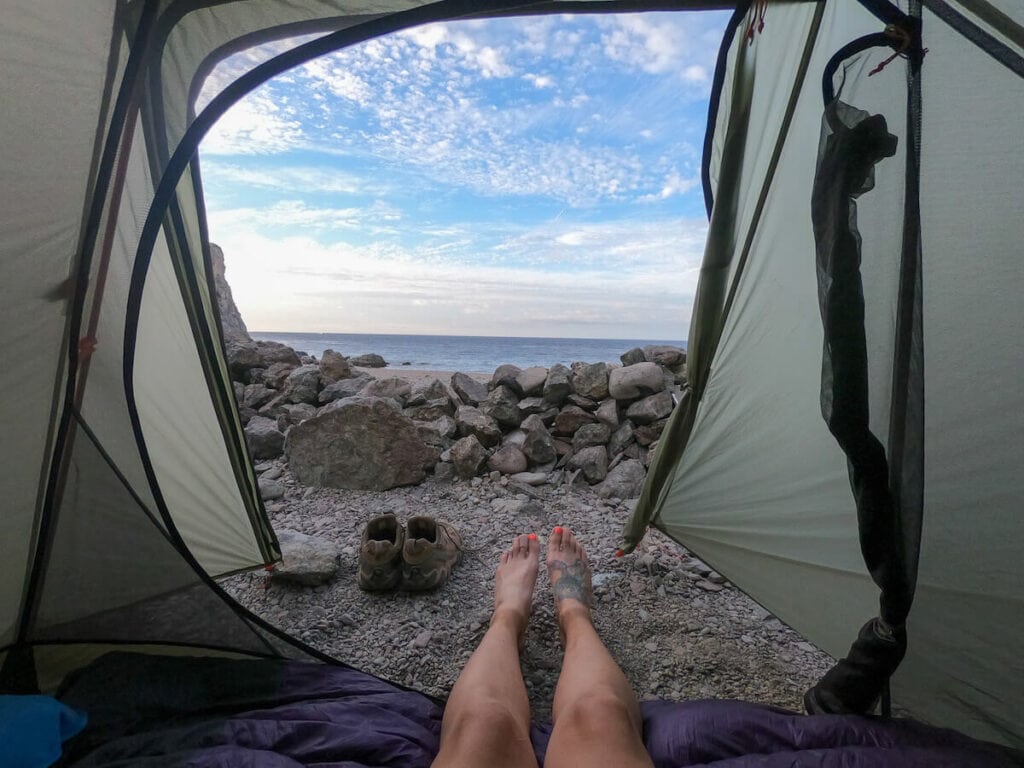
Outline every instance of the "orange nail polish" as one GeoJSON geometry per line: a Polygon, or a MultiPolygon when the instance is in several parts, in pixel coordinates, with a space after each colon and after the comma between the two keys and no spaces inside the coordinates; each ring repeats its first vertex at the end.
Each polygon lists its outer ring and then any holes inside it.
{"type": "Polygon", "coordinates": [[[530,533],[527,537],[531,540],[535,540],[537,539],[537,535],[534,533],[530,533]]]}
{"type": "Polygon", "coordinates": [[[556,526],[554,529],[554,533],[559,534],[563,533],[563,528],[560,526],[556,526]]]}
{"type": "Polygon", "coordinates": [[[624,556],[624,553],[622,549],[617,549],[615,555],[618,559],[624,556]]]}

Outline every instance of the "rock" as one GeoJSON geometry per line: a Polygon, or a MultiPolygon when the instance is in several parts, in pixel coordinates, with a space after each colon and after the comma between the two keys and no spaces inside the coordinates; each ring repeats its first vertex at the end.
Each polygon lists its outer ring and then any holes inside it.
{"type": "Polygon", "coordinates": [[[382,398],[356,397],[339,401],[328,411],[293,427],[289,432],[286,443],[286,454],[291,470],[303,484],[369,490],[386,490],[397,486],[414,484],[423,480],[426,474],[425,469],[436,462],[441,451],[424,443],[417,433],[414,423],[382,398]]]}
{"type": "Polygon", "coordinates": [[[231,289],[226,279],[226,269],[223,251],[218,245],[210,243],[210,256],[216,296],[219,308],[221,326],[225,340],[233,339],[243,341],[251,341],[245,324],[234,302],[231,289]]]}
{"type": "Polygon", "coordinates": [[[334,545],[324,538],[308,535],[289,529],[281,529],[276,532],[282,554],[282,561],[274,566],[271,577],[276,580],[290,581],[305,586],[318,586],[333,579],[338,569],[337,552],[334,545]]]}
{"type": "Polygon", "coordinates": [[[487,451],[474,434],[460,439],[453,444],[449,452],[450,460],[458,476],[464,478],[472,478],[479,474],[487,458],[487,451]]]}
{"type": "Polygon", "coordinates": [[[277,396],[277,392],[268,388],[262,384],[248,384],[244,389],[242,400],[242,404],[247,407],[257,410],[264,405],[277,396]]]}
{"type": "Polygon", "coordinates": [[[572,387],[576,394],[590,399],[599,401],[609,396],[608,387],[609,376],[607,364],[603,363],[583,364],[575,372],[572,378],[572,387]]]}
{"type": "Polygon", "coordinates": [[[411,647],[421,649],[426,647],[431,642],[433,635],[429,630],[424,630],[418,634],[410,643],[411,647]]]}
{"type": "Polygon", "coordinates": [[[429,445],[445,448],[449,446],[450,439],[458,432],[454,419],[449,416],[443,416],[433,421],[425,422],[416,422],[417,434],[429,445]]]}
{"type": "Polygon", "coordinates": [[[593,423],[596,421],[595,417],[577,406],[570,405],[562,408],[555,419],[554,432],[556,435],[571,436],[584,424],[593,423]]]}
{"type": "Polygon", "coordinates": [[[519,448],[511,445],[507,445],[497,450],[488,460],[488,466],[492,469],[504,474],[511,475],[517,474],[526,470],[528,465],[527,458],[519,448]]]}
{"type": "Polygon", "coordinates": [[[287,363],[279,363],[272,363],[265,371],[263,379],[263,383],[267,386],[277,390],[283,389],[290,374],[296,367],[287,363]]]}
{"type": "Polygon", "coordinates": [[[238,339],[225,339],[225,346],[226,356],[233,377],[240,379],[251,368],[265,367],[256,343],[250,340],[238,339]]]}
{"type": "Polygon", "coordinates": [[[541,413],[550,406],[542,397],[527,397],[520,400],[517,406],[523,417],[530,415],[541,413]]]}
{"type": "Polygon", "coordinates": [[[457,476],[454,466],[448,462],[440,462],[434,466],[434,477],[439,482],[445,483],[453,481],[457,476]]]}
{"type": "Polygon", "coordinates": [[[646,357],[642,348],[633,348],[620,356],[620,360],[623,366],[626,367],[634,365],[646,361],[646,357]]]}
{"type": "Polygon", "coordinates": [[[519,448],[524,444],[526,437],[526,432],[521,429],[516,429],[506,434],[502,439],[501,443],[502,447],[508,446],[510,445],[519,448]]]}
{"type": "Polygon", "coordinates": [[[288,401],[294,403],[317,403],[319,394],[322,384],[322,379],[319,367],[315,365],[305,365],[294,369],[288,376],[285,387],[285,393],[288,401]]]}
{"type": "Polygon", "coordinates": [[[264,501],[271,501],[283,498],[285,494],[285,486],[276,480],[264,477],[260,477],[258,481],[258,486],[261,497],[264,501]]]}
{"type": "Polygon", "coordinates": [[[646,470],[642,463],[631,458],[623,461],[609,471],[607,477],[594,489],[600,498],[611,498],[630,499],[640,496],[646,476],[646,470]]]}
{"type": "Polygon", "coordinates": [[[360,394],[364,388],[374,381],[372,377],[365,375],[361,375],[352,378],[344,379],[328,385],[320,392],[318,399],[321,404],[331,403],[331,402],[360,394]]]}
{"type": "Polygon", "coordinates": [[[520,472],[511,476],[510,480],[532,486],[537,486],[545,484],[548,480],[548,474],[543,472],[520,472]]]}
{"type": "Polygon", "coordinates": [[[630,400],[664,390],[664,379],[661,367],[654,363],[642,362],[630,366],[614,369],[609,373],[609,394],[617,400],[630,400]]]}
{"type": "Polygon", "coordinates": [[[548,369],[544,367],[531,367],[521,371],[520,374],[516,377],[516,381],[523,396],[539,396],[543,394],[543,390],[548,374],[548,369]]]}
{"type": "Polygon", "coordinates": [[[613,432],[609,440],[608,447],[609,452],[613,457],[625,450],[634,440],[634,425],[627,419],[613,432]]]}
{"type": "Polygon", "coordinates": [[[557,454],[555,442],[550,434],[543,424],[541,423],[526,431],[526,436],[521,448],[522,453],[535,465],[542,465],[557,460],[557,454]]]}
{"type": "Polygon", "coordinates": [[[354,375],[348,360],[341,354],[331,349],[326,349],[321,357],[320,366],[321,372],[325,379],[332,381],[337,381],[350,378],[354,375]]]}
{"type": "Polygon", "coordinates": [[[464,373],[459,372],[452,374],[451,383],[452,387],[460,398],[466,403],[474,406],[486,399],[488,392],[486,385],[464,373]]]}
{"type": "Polygon", "coordinates": [[[406,398],[411,393],[411,385],[406,380],[395,377],[378,379],[372,381],[364,387],[360,393],[362,396],[373,397],[390,398],[398,401],[404,404],[406,398]]]}
{"type": "Polygon", "coordinates": [[[244,429],[244,433],[249,452],[253,459],[266,459],[275,458],[281,455],[284,448],[285,438],[278,428],[275,420],[259,416],[255,416],[250,418],[244,429]]]}
{"type": "Polygon", "coordinates": [[[522,373],[521,369],[514,365],[509,364],[505,364],[498,367],[494,372],[491,379],[490,388],[494,389],[501,386],[505,386],[512,390],[517,397],[521,396],[522,392],[521,388],[516,378],[522,373]]]}
{"type": "Polygon", "coordinates": [[[602,401],[594,413],[595,418],[600,422],[606,424],[610,429],[615,430],[619,425],[621,421],[618,402],[613,398],[608,398],[602,401]]]}
{"type": "Polygon", "coordinates": [[[501,430],[496,420],[486,415],[476,408],[471,406],[460,406],[456,412],[455,419],[459,434],[463,436],[475,436],[486,447],[497,446],[501,439],[501,430]]]}
{"type": "Polygon", "coordinates": [[[353,357],[349,359],[349,364],[352,366],[368,368],[382,368],[387,366],[387,362],[378,354],[367,354],[359,356],[353,357]]]}
{"type": "Polygon", "coordinates": [[[242,378],[245,384],[264,384],[266,371],[268,369],[261,367],[256,367],[246,371],[242,378]]]}
{"type": "Polygon", "coordinates": [[[636,441],[640,446],[650,446],[657,440],[660,435],[660,430],[657,424],[650,424],[634,427],[633,434],[636,441]]]}
{"type": "Polygon", "coordinates": [[[550,368],[543,389],[543,396],[550,404],[561,405],[572,392],[571,375],[571,370],[564,365],[556,364],[550,368]]]}
{"type": "Polygon", "coordinates": [[[584,448],[600,445],[602,446],[607,444],[611,434],[609,429],[606,425],[598,423],[592,423],[580,426],[573,436],[572,444],[574,452],[578,452],[584,448]]]}
{"type": "Polygon", "coordinates": [[[598,405],[597,401],[575,394],[570,394],[566,402],[589,412],[595,411],[598,405]]]}
{"type": "Polygon", "coordinates": [[[304,403],[297,404],[282,404],[281,411],[277,418],[278,427],[283,433],[289,427],[300,423],[317,415],[317,410],[314,406],[304,403]]]}
{"type": "Polygon", "coordinates": [[[417,406],[430,404],[442,399],[449,400],[447,388],[442,380],[434,379],[417,381],[411,384],[409,393],[406,399],[406,406],[417,406]]]}
{"type": "Polygon", "coordinates": [[[443,397],[423,404],[405,408],[404,413],[410,418],[417,421],[434,421],[443,417],[450,417],[454,415],[454,409],[450,401],[447,397],[443,397]]]}
{"type": "Polygon", "coordinates": [[[696,586],[701,589],[710,592],[718,592],[722,590],[724,586],[705,580],[700,580],[696,582],[696,586]]]}
{"type": "Polygon", "coordinates": [[[507,384],[498,384],[490,391],[484,401],[479,404],[480,411],[494,419],[501,425],[507,428],[514,428],[519,426],[523,417],[518,407],[518,396],[507,384]]]}
{"type": "Polygon", "coordinates": [[[667,345],[648,345],[643,348],[644,360],[655,363],[666,368],[673,370],[686,363],[687,356],[685,351],[681,348],[667,345]]]}
{"type": "Polygon", "coordinates": [[[276,363],[282,363],[294,367],[298,367],[301,363],[301,359],[298,353],[290,347],[282,343],[273,341],[256,341],[259,354],[266,367],[276,363]]]}
{"type": "Polygon", "coordinates": [[[568,463],[569,470],[580,470],[580,475],[591,485],[604,480],[607,475],[608,460],[606,449],[602,446],[591,446],[573,454],[568,463]]]}
{"type": "Polygon", "coordinates": [[[664,390],[632,403],[625,412],[628,419],[639,425],[648,424],[666,417],[671,414],[674,404],[671,394],[664,390]]]}

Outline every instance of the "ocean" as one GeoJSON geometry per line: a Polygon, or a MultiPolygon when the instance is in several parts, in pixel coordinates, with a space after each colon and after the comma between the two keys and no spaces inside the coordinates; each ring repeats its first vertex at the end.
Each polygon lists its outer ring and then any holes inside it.
{"type": "Polygon", "coordinates": [[[654,344],[664,344],[685,348],[683,341],[455,336],[262,332],[249,332],[254,339],[281,342],[299,351],[320,357],[325,349],[332,349],[348,357],[372,353],[380,354],[391,368],[406,367],[415,369],[490,373],[500,365],[508,363],[523,368],[534,366],[549,367],[557,363],[569,366],[576,361],[620,363],[620,355],[633,348],[654,344]]]}

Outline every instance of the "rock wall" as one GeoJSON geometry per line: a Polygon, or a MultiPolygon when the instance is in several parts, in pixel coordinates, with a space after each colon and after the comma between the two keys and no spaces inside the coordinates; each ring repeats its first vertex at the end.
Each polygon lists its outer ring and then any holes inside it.
{"type": "Polygon", "coordinates": [[[226,271],[223,251],[218,245],[210,244],[212,268],[221,321],[225,342],[232,342],[239,343],[252,342],[244,322],[234,302],[231,289],[226,278],[226,271]]]}

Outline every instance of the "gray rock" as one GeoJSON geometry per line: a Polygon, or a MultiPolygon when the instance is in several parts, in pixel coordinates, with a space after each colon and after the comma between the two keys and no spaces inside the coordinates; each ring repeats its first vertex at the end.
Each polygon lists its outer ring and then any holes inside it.
{"type": "Polygon", "coordinates": [[[283,389],[291,372],[297,367],[288,363],[277,362],[272,364],[265,370],[263,383],[267,386],[279,390],[283,389]]]}
{"type": "Polygon", "coordinates": [[[663,390],[665,385],[661,367],[654,363],[642,362],[630,366],[614,369],[609,374],[609,392],[612,397],[618,400],[631,400],[663,390]]]}
{"type": "Polygon", "coordinates": [[[608,398],[601,402],[597,409],[594,412],[595,417],[598,421],[607,425],[610,429],[615,430],[619,425],[621,421],[618,402],[613,398],[608,398]]]}
{"type": "Polygon", "coordinates": [[[390,398],[398,401],[403,404],[411,391],[411,386],[409,382],[403,379],[395,377],[373,380],[361,391],[361,395],[369,397],[375,397],[390,398]]]}
{"type": "Polygon", "coordinates": [[[434,466],[434,477],[439,482],[445,483],[453,481],[457,476],[454,466],[449,462],[440,462],[434,466]]]}
{"type": "Polygon", "coordinates": [[[446,397],[442,397],[426,403],[405,408],[405,414],[410,418],[417,421],[434,421],[443,417],[450,417],[454,415],[454,409],[450,400],[446,397]]]}
{"type": "Polygon", "coordinates": [[[517,406],[522,416],[526,416],[540,413],[551,406],[541,397],[525,397],[519,401],[517,406]]]}
{"type": "Polygon", "coordinates": [[[300,356],[294,349],[280,342],[268,341],[257,341],[257,347],[261,358],[264,362],[264,366],[268,367],[275,363],[282,363],[294,367],[298,367],[301,363],[300,356]]]}
{"type": "Polygon", "coordinates": [[[286,454],[291,470],[302,483],[312,485],[369,490],[386,490],[397,486],[414,484],[424,480],[425,470],[436,462],[440,452],[436,447],[425,444],[419,436],[414,423],[382,398],[358,397],[339,401],[328,411],[293,427],[289,432],[286,443],[286,454]]]}
{"type": "Polygon", "coordinates": [[[258,481],[258,486],[261,497],[264,501],[271,501],[283,498],[285,495],[285,486],[273,478],[260,477],[258,481]]]}
{"type": "Polygon", "coordinates": [[[667,345],[648,345],[643,348],[644,360],[655,363],[666,368],[673,370],[686,363],[687,356],[685,351],[681,348],[667,345]]]}
{"type": "Polygon", "coordinates": [[[634,424],[630,421],[626,419],[611,435],[608,445],[609,453],[614,456],[622,452],[635,440],[634,433],[634,424]]]}
{"type": "Polygon", "coordinates": [[[488,458],[488,467],[503,474],[512,475],[517,474],[526,470],[528,465],[527,458],[519,448],[512,445],[508,445],[500,448],[488,458]]]}
{"type": "Polygon", "coordinates": [[[636,460],[628,459],[623,461],[609,471],[607,476],[595,489],[598,496],[602,498],[613,498],[628,499],[640,496],[647,473],[643,464],[636,460]]]}
{"type": "Polygon", "coordinates": [[[516,429],[506,434],[502,439],[501,443],[502,447],[510,445],[519,448],[522,446],[526,438],[526,432],[521,429],[516,429]]]}
{"type": "Polygon", "coordinates": [[[620,360],[623,366],[626,367],[634,365],[638,363],[646,361],[646,357],[642,348],[637,347],[626,352],[620,356],[620,360]]]}
{"type": "Polygon", "coordinates": [[[664,421],[650,424],[636,426],[633,431],[634,437],[637,443],[641,446],[650,446],[658,439],[664,426],[664,421]]]}
{"type": "Polygon", "coordinates": [[[479,404],[479,410],[486,415],[494,419],[501,425],[507,428],[514,428],[519,426],[523,417],[518,407],[518,396],[507,384],[498,384],[490,391],[484,401],[479,404]]]}
{"type": "Polygon", "coordinates": [[[510,480],[516,482],[525,484],[531,486],[537,486],[545,484],[548,480],[549,475],[545,472],[521,472],[510,476],[510,480]]]}
{"type": "Polygon", "coordinates": [[[245,384],[264,384],[265,376],[267,368],[257,367],[246,371],[242,378],[245,384]]]}
{"type": "Polygon", "coordinates": [[[609,375],[607,363],[596,363],[594,364],[585,364],[576,369],[572,379],[572,386],[575,393],[583,397],[598,401],[608,397],[608,385],[609,375]]]}
{"type": "Polygon", "coordinates": [[[442,399],[448,400],[448,393],[447,388],[442,380],[436,379],[423,380],[412,383],[410,387],[410,391],[406,399],[407,406],[416,406],[430,404],[442,399]]]}
{"type": "Polygon", "coordinates": [[[491,389],[503,386],[507,387],[513,391],[518,398],[523,392],[516,378],[523,372],[517,366],[509,364],[505,364],[498,367],[493,373],[490,384],[491,389]]]}
{"type": "MultiPolygon", "coordinates": [[[[542,465],[557,459],[557,452],[554,439],[538,418],[537,423],[528,429],[524,428],[526,436],[521,447],[523,453],[534,465],[542,465]]],[[[537,417],[528,417],[532,419],[537,417]]]]}
{"type": "Polygon", "coordinates": [[[474,436],[486,447],[497,446],[501,439],[501,430],[496,420],[486,415],[476,408],[471,406],[460,406],[456,412],[455,419],[459,434],[463,436],[474,436]]]}
{"type": "Polygon", "coordinates": [[[262,384],[250,384],[245,386],[242,400],[242,404],[247,407],[257,410],[279,394],[274,390],[269,389],[262,384]]]}
{"type": "Polygon", "coordinates": [[[429,445],[441,448],[447,448],[450,444],[451,439],[457,434],[457,428],[454,419],[449,416],[443,416],[433,421],[425,422],[416,422],[417,432],[423,441],[429,445]]]}
{"type": "Polygon", "coordinates": [[[352,366],[368,368],[382,368],[387,366],[387,362],[378,354],[367,354],[359,356],[353,357],[349,359],[349,364],[352,366]]]}
{"type": "Polygon", "coordinates": [[[588,447],[607,444],[612,433],[606,425],[599,423],[592,423],[580,426],[573,436],[572,444],[574,452],[578,452],[583,449],[588,447]]]}
{"type": "Polygon", "coordinates": [[[561,409],[555,419],[554,434],[562,436],[572,436],[582,425],[596,422],[595,417],[577,406],[570,405],[561,409]]]}
{"type": "Polygon", "coordinates": [[[350,378],[354,375],[348,360],[341,354],[331,349],[326,349],[321,357],[320,366],[321,371],[324,378],[331,381],[337,381],[350,378]]]}
{"type": "Polygon", "coordinates": [[[637,401],[631,404],[626,411],[627,418],[639,425],[648,424],[668,416],[672,412],[674,405],[672,397],[668,391],[662,391],[637,401]]]}
{"type": "Polygon", "coordinates": [[[285,387],[285,393],[288,401],[294,403],[317,403],[320,390],[322,386],[322,379],[319,367],[315,365],[305,365],[294,369],[288,376],[285,387]]]}
{"type": "Polygon", "coordinates": [[[548,369],[543,367],[531,367],[521,371],[521,373],[516,377],[516,381],[523,396],[538,396],[542,395],[544,386],[548,375],[548,369]]]}
{"type": "Polygon", "coordinates": [[[281,455],[284,448],[285,438],[278,428],[275,420],[259,416],[255,416],[250,418],[244,429],[244,433],[250,455],[255,459],[266,459],[275,458],[281,455]]]}
{"type": "Polygon", "coordinates": [[[335,577],[338,567],[338,554],[334,544],[324,538],[308,535],[289,529],[281,529],[276,532],[282,553],[282,561],[274,566],[272,573],[272,579],[294,582],[306,586],[316,586],[326,583],[335,577]]]}
{"type": "Polygon", "coordinates": [[[598,406],[598,402],[589,398],[575,394],[571,394],[567,399],[567,403],[581,408],[589,412],[595,412],[598,406]]]}
{"type": "Polygon", "coordinates": [[[452,375],[451,382],[451,386],[464,403],[475,406],[486,398],[488,391],[485,384],[470,376],[461,372],[457,372],[452,375]]]}
{"type": "Polygon", "coordinates": [[[211,264],[222,329],[225,339],[250,340],[246,326],[234,302],[231,290],[226,278],[226,270],[223,250],[215,244],[211,243],[210,248],[211,264]]]}
{"type": "Polygon", "coordinates": [[[320,393],[318,399],[321,405],[360,394],[364,388],[375,380],[367,375],[361,375],[352,378],[341,380],[326,386],[320,393]]]}
{"type": "Polygon", "coordinates": [[[301,403],[297,404],[282,404],[281,411],[277,417],[278,428],[283,432],[289,427],[300,423],[317,415],[317,408],[307,403],[301,403]]]}
{"type": "Polygon", "coordinates": [[[487,459],[487,451],[474,434],[460,439],[453,444],[449,452],[450,460],[458,476],[464,478],[472,478],[479,474],[487,459]]]}
{"type": "Polygon", "coordinates": [[[592,485],[605,479],[608,471],[608,459],[606,449],[602,446],[591,446],[573,454],[567,465],[570,470],[578,470],[583,478],[592,485]]]}
{"type": "Polygon", "coordinates": [[[265,363],[259,354],[259,350],[255,342],[247,339],[225,339],[226,356],[232,375],[239,380],[247,371],[253,368],[265,367],[265,363]]]}
{"type": "Polygon", "coordinates": [[[556,364],[549,369],[547,378],[544,385],[543,392],[543,398],[554,405],[561,405],[572,392],[571,375],[571,370],[564,365],[556,364]]]}

